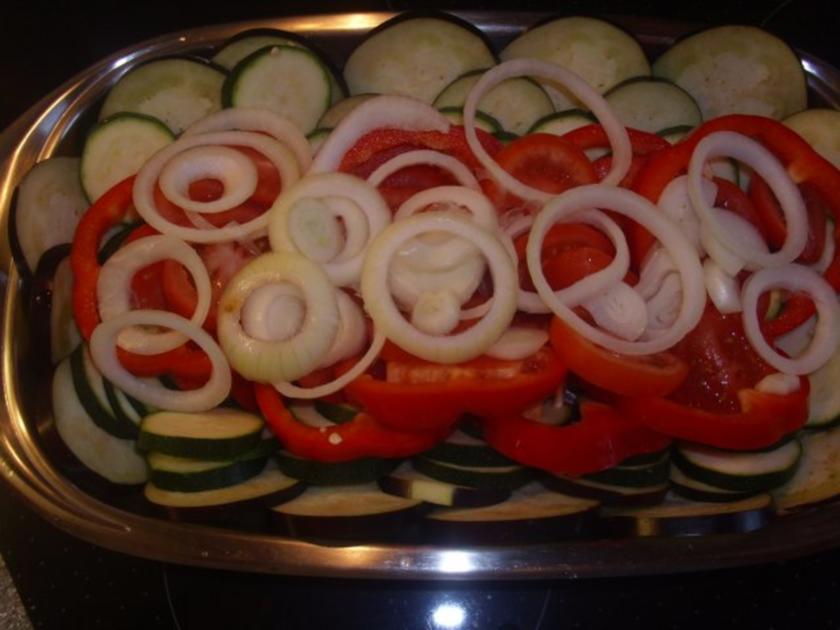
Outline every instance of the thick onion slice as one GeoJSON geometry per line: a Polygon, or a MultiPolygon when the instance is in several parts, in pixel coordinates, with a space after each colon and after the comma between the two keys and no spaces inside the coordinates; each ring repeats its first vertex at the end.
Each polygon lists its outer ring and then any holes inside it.
{"type": "Polygon", "coordinates": [[[652,339],[669,329],[677,319],[682,301],[682,291],[679,276],[675,271],[665,277],[659,289],[646,303],[648,318],[648,326],[644,338],[652,339]]]}
{"type": "Polygon", "coordinates": [[[146,404],[163,410],[187,412],[200,412],[209,410],[221,404],[228,396],[231,386],[231,373],[226,357],[217,343],[207,332],[180,316],[170,312],[153,310],[134,310],[103,322],[94,329],[90,342],[90,350],[93,361],[106,378],[127,394],[146,404]],[[141,379],[127,371],[118,360],[116,349],[116,341],[120,331],[133,326],[157,326],[171,329],[196,343],[207,355],[212,364],[212,372],[207,382],[198,389],[182,391],[168,389],[153,379],[141,379]]]}
{"type": "Polygon", "coordinates": [[[463,114],[466,137],[469,147],[493,179],[507,191],[527,201],[547,202],[553,195],[524,184],[506,171],[489,155],[479,141],[475,128],[476,109],[480,100],[491,88],[512,77],[528,76],[556,81],[562,84],[594,114],[603,127],[612,148],[612,165],[602,183],[617,185],[628,172],[632,158],[632,149],[626,129],[617,118],[603,97],[575,73],[554,64],[534,59],[514,59],[500,64],[485,73],[473,87],[464,105],[463,114]]]}
{"type": "Polygon", "coordinates": [[[272,283],[262,285],[249,294],[243,306],[241,316],[242,327],[246,335],[262,341],[284,340],[293,336],[303,325],[306,310],[302,293],[297,286],[287,283],[272,283]]]}
{"type": "Polygon", "coordinates": [[[260,133],[239,131],[227,131],[183,136],[157,153],[144,164],[136,178],[133,191],[133,201],[138,214],[149,224],[163,234],[174,236],[188,242],[205,243],[215,243],[245,238],[265,228],[269,222],[267,212],[243,224],[231,224],[219,228],[207,229],[177,225],[162,216],[158,210],[155,199],[155,188],[171,162],[182,152],[198,147],[206,146],[247,147],[259,152],[269,160],[277,170],[284,188],[292,185],[301,175],[294,155],[282,144],[270,137],[260,133]]]}
{"type": "Polygon", "coordinates": [[[710,257],[727,273],[734,276],[748,265],[746,258],[741,252],[751,252],[755,254],[769,254],[769,248],[758,230],[749,222],[733,212],[717,208],[710,208],[710,214],[715,217],[716,225],[720,227],[729,235],[741,244],[741,249],[735,251],[728,248],[715,236],[714,229],[710,223],[704,223],[701,228],[700,236],[701,242],[710,257]]]}
{"type": "Polygon", "coordinates": [[[672,260],[665,250],[658,245],[651,248],[642,263],[639,275],[639,281],[634,287],[637,292],[646,300],[651,299],[660,289],[667,276],[670,274],[675,273],[676,269],[672,260]]]}
{"type": "Polygon", "coordinates": [[[742,311],[740,291],[736,278],[726,272],[712,259],[707,258],[703,264],[704,279],[708,296],[720,313],[725,314],[736,313],[742,311]]]}
{"type": "Polygon", "coordinates": [[[492,231],[498,229],[498,214],[492,202],[481,192],[464,186],[438,186],[421,191],[411,196],[399,207],[394,216],[395,220],[403,219],[431,206],[437,210],[448,210],[462,208],[468,211],[473,221],[484,229],[492,231]]]}
{"type": "Polygon", "coordinates": [[[366,248],[370,241],[391,222],[391,212],[378,190],[364,180],[345,173],[324,173],[307,176],[282,193],[269,212],[269,239],[273,250],[298,253],[322,264],[328,277],[336,286],[348,286],[357,283],[360,276],[366,248]],[[345,225],[346,235],[342,240],[339,220],[345,225]]]}
{"type": "Polygon", "coordinates": [[[549,334],[544,330],[530,327],[518,326],[510,326],[486,352],[487,356],[503,360],[521,360],[533,355],[543,347],[549,341],[549,334]]]}
{"type": "Polygon", "coordinates": [[[640,294],[624,282],[617,282],[601,294],[583,303],[584,308],[591,314],[594,320],[602,329],[606,330],[620,338],[633,341],[640,337],[648,325],[648,313],[645,301],[640,294]]]}
{"type": "Polygon", "coordinates": [[[193,124],[183,132],[183,136],[233,130],[257,132],[267,134],[288,147],[294,155],[301,173],[306,172],[312,161],[310,145],[307,139],[294,123],[274,112],[264,109],[235,107],[224,109],[209,115],[193,124]]]}
{"type": "MultiPolygon", "coordinates": [[[[612,219],[601,211],[581,209],[575,212],[562,211],[558,214],[553,212],[553,219],[545,220],[543,211],[537,216],[531,230],[526,250],[528,268],[533,280],[534,273],[531,267],[531,259],[534,254],[541,261],[542,246],[549,229],[556,223],[565,222],[582,223],[600,228],[611,241],[615,249],[615,255],[608,266],[587,276],[568,287],[553,292],[556,299],[570,308],[580,305],[589,300],[594,299],[624,278],[629,268],[630,256],[626,239],[622,230],[612,219]]],[[[540,273],[544,278],[541,262],[539,262],[540,273]]]]}
{"type": "Polygon", "coordinates": [[[749,277],[743,284],[741,298],[743,309],[742,317],[746,336],[757,353],[769,364],[784,374],[803,375],[815,371],[828,361],[836,349],[840,335],[840,306],[833,288],[814,270],[799,264],[790,264],[785,266],[758,271],[749,277]],[[758,316],[758,299],[767,290],[776,288],[809,295],[815,304],[817,317],[816,325],[811,343],[799,356],[792,358],[785,357],[773,348],[765,339],[761,331],[758,316]]]}
{"type": "MultiPolygon", "coordinates": [[[[702,257],[703,251],[700,239],[700,220],[693,207],[688,188],[688,175],[681,175],[670,182],[663,190],[658,200],[657,204],[665,214],[679,225],[683,233],[696,248],[698,252],[702,257]]],[[[702,192],[704,203],[711,207],[715,201],[717,193],[717,185],[712,181],[704,177],[701,181],[702,192]]]]}
{"type": "Polygon", "coordinates": [[[806,244],[808,228],[805,205],[800,191],[778,159],[762,145],[748,137],[734,132],[722,131],[710,134],[699,142],[690,160],[688,171],[688,188],[692,204],[705,228],[709,230],[712,237],[730,251],[744,260],[748,268],[778,267],[794,261],[802,252],[806,244]],[[741,234],[730,231],[721,221],[721,215],[715,212],[703,194],[703,171],[706,163],[718,157],[730,157],[745,163],[766,181],[779,201],[787,228],[787,238],[779,250],[771,253],[767,248],[757,248],[751,240],[742,238],[741,234]]]}
{"type": "Polygon", "coordinates": [[[598,184],[578,187],[562,193],[546,204],[536,218],[527,249],[528,268],[534,285],[544,302],[550,306],[552,312],[579,334],[605,348],[621,354],[636,355],[652,354],[668,349],[694,328],[701,318],[706,298],[701,266],[695,250],[676,224],[662,215],[658,208],[636,193],[617,187],[598,184]],[[591,207],[600,207],[625,215],[648,229],[662,244],[672,259],[680,277],[682,300],[678,316],[671,326],[653,339],[633,341],[619,339],[591,325],[582,319],[551,289],[542,270],[541,257],[542,242],[551,226],[557,221],[579,216],[580,211],[591,207]]]}
{"type": "Polygon", "coordinates": [[[202,146],[187,149],[173,157],[164,168],[160,175],[159,182],[161,191],[168,200],[188,212],[206,214],[223,212],[242,204],[255,193],[258,182],[258,174],[255,164],[241,152],[227,146],[202,146]],[[205,179],[216,179],[223,185],[223,193],[219,198],[211,201],[194,201],[189,196],[190,183],[205,179]]]}
{"type": "Polygon", "coordinates": [[[496,236],[461,216],[445,212],[426,212],[392,224],[375,239],[367,253],[361,279],[361,291],[366,307],[377,329],[403,349],[426,360],[449,364],[469,360],[480,355],[493,345],[511,321],[516,310],[516,298],[517,278],[514,265],[508,252],[496,236]],[[466,239],[483,253],[492,277],[494,292],[492,303],[485,317],[469,329],[451,336],[437,336],[422,332],[408,322],[395,304],[389,286],[389,268],[396,254],[408,240],[428,232],[443,232],[466,239]]]}
{"type": "Polygon", "coordinates": [[[366,321],[361,307],[343,290],[337,289],[336,292],[339,315],[339,324],[338,331],[331,347],[319,366],[326,367],[353,356],[360,352],[367,340],[368,335],[366,321]]]}
{"type": "Polygon", "coordinates": [[[264,254],[252,260],[230,280],[219,302],[217,328],[220,343],[234,369],[248,379],[261,382],[291,381],[310,373],[319,366],[331,348],[339,328],[339,315],[335,288],[321,267],[300,255],[286,252],[264,254]],[[293,335],[281,340],[263,340],[248,335],[244,330],[241,319],[243,307],[250,296],[261,287],[272,284],[291,284],[299,288],[305,308],[305,313],[301,326],[293,335]]]}
{"type": "Polygon", "coordinates": [[[455,157],[435,150],[414,150],[397,155],[381,165],[369,175],[367,180],[371,185],[378,187],[390,176],[404,168],[416,165],[425,165],[436,166],[449,172],[460,185],[477,191],[481,190],[480,184],[468,167],[455,157]]]}
{"type": "Polygon", "coordinates": [[[426,130],[444,132],[448,132],[450,124],[447,118],[433,107],[425,102],[405,96],[393,95],[384,95],[371,98],[359,105],[340,122],[321,146],[309,169],[308,174],[323,173],[337,171],[345,154],[363,136],[376,129],[393,128],[416,131],[426,130]]]}
{"type": "MultiPolygon", "coordinates": [[[[131,310],[132,279],[138,271],[154,263],[165,260],[173,260],[184,266],[192,277],[197,293],[197,303],[190,322],[198,327],[202,325],[209,311],[211,299],[211,283],[206,267],[194,249],[179,239],[165,235],[151,235],[124,245],[108,259],[102,268],[97,281],[97,299],[100,316],[103,321],[111,320],[131,310]]],[[[131,352],[147,355],[159,354],[171,350],[185,343],[186,337],[177,331],[156,332],[136,327],[128,327],[121,331],[117,340],[119,347],[131,352]]]]}
{"type": "Polygon", "coordinates": [[[368,350],[351,369],[329,383],[310,388],[303,388],[288,382],[280,382],[273,384],[277,391],[286,397],[300,399],[317,399],[335,393],[363,374],[379,355],[386,340],[386,336],[375,330],[371,344],[368,350]]]}

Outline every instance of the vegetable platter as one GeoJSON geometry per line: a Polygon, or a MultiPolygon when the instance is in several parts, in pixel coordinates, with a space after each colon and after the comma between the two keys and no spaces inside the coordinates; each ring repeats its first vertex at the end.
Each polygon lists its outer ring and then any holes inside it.
{"type": "Polygon", "coordinates": [[[172,562],[273,573],[413,578],[521,578],[641,574],[738,565],[804,554],[837,544],[839,418],[836,220],[840,207],[836,145],[840,79],[834,68],[754,28],[705,29],[662,21],[473,13],[454,16],[330,15],[208,27],[151,40],[101,61],[45,98],[3,133],[2,209],[9,234],[2,361],[7,415],[0,426],[2,474],[40,514],[76,536],[125,552],[172,562]],[[743,81],[772,66],[771,79],[743,81]]]}

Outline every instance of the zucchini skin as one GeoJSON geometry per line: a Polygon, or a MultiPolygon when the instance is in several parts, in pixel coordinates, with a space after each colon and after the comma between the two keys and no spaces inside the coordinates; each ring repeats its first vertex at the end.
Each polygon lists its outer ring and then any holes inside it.
{"type": "Polygon", "coordinates": [[[149,480],[152,484],[161,489],[182,492],[194,492],[228,487],[243,482],[260,474],[265,469],[268,457],[236,460],[230,464],[199,473],[179,473],[171,471],[157,470],[151,467],[149,480]]]}
{"type": "Polygon", "coordinates": [[[326,463],[303,459],[281,451],[275,455],[276,464],[284,474],[312,485],[328,486],[337,485],[354,485],[375,481],[388,474],[398,466],[401,460],[373,458],[365,458],[348,462],[326,463]]]}
{"type": "Polygon", "coordinates": [[[136,439],[139,433],[137,425],[124,415],[117,416],[110,410],[102,407],[86,377],[85,370],[84,345],[80,345],[70,358],[70,364],[73,381],[79,400],[88,415],[95,424],[114,437],[121,439],[136,439]]]}
{"type": "Polygon", "coordinates": [[[536,474],[532,469],[521,467],[513,471],[497,472],[492,472],[492,467],[483,472],[458,469],[437,461],[420,456],[412,459],[412,466],[418,471],[434,479],[453,484],[477,488],[497,488],[505,490],[514,490],[526,484],[533,479],[536,474]]]}

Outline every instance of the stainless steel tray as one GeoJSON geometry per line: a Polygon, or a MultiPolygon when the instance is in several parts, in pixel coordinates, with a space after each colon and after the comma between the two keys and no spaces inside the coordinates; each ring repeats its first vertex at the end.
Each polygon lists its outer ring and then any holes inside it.
{"type": "MultiPolygon", "coordinates": [[[[2,373],[5,406],[0,417],[0,474],[40,515],[71,534],[108,548],[151,559],[208,567],[282,574],[429,579],[454,578],[545,578],[653,574],[743,565],[803,555],[840,544],[840,503],[827,504],[781,518],[754,533],[681,538],[658,537],[589,541],[566,541],[548,545],[500,547],[448,547],[371,544],[344,546],[324,546],[282,537],[168,521],[128,511],[120,497],[95,498],[70,481],[46,452],[52,424],[46,392],[50,374],[35,354],[21,290],[21,279],[10,260],[5,228],[0,246],[0,269],[8,269],[8,275],[0,274],[0,288],[3,292],[2,373]]],[[[261,27],[278,28],[310,36],[338,65],[367,31],[392,16],[385,13],[359,13],[255,21],[199,28],[163,36],[121,51],[82,72],[36,104],[0,136],[0,220],[5,226],[15,186],[33,163],[59,153],[79,153],[79,132],[100,98],[130,66],[159,55],[206,49],[245,29],[261,27]]],[[[813,102],[840,109],[840,73],[826,63],[803,52],[802,57],[813,102]]],[[[539,19],[540,14],[459,13],[483,30],[495,44],[502,44],[539,19]]],[[[693,26],[652,19],[615,18],[637,36],[650,53],[662,48],[693,26]]]]}

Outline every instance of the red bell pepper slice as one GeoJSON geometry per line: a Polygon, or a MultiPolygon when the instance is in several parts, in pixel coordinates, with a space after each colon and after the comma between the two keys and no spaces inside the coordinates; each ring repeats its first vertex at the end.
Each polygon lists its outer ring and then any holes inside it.
{"type": "Polygon", "coordinates": [[[801,428],[807,420],[809,385],[808,378],[800,377],[800,390],[786,395],[771,394],[752,389],[744,389],[737,392],[742,409],[736,413],[724,413],[705,411],[662,398],[639,397],[621,399],[616,407],[629,418],[653,430],[669,436],[723,449],[743,450],[758,449],[773,445],[787,435],[801,428]]]}
{"type": "Polygon", "coordinates": [[[254,389],[257,403],[269,427],[288,451],[295,455],[321,462],[344,462],[366,457],[400,458],[409,456],[428,450],[445,436],[437,432],[418,433],[399,432],[381,425],[368,413],[360,412],[350,421],[325,429],[312,427],[298,421],[288,410],[278,392],[270,385],[256,384],[254,389]]]}
{"type": "MultiPolygon", "coordinates": [[[[713,119],[701,125],[684,140],[670,148],[650,156],[634,187],[637,192],[656,203],[667,184],[686,170],[695,147],[705,136],[718,131],[732,131],[746,135],[760,142],[783,163],[794,182],[801,186],[809,187],[824,200],[837,225],[840,217],[840,171],[818,153],[803,139],[793,131],[775,120],[758,116],[734,114],[713,119]]],[[[636,260],[641,261],[653,241],[651,235],[639,226],[629,237],[636,260]]]]}
{"type": "Polygon", "coordinates": [[[522,361],[505,361],[483,357],[456,366],[435,364],[420,360],[388,363],[388,369],[403,382],[387,382],[367,373],[352,382],[344,389],[348,399],[359,405],[383,425],[402,431],[424,432],[450,429],[465,413],[483,417],[506,416],[520,413],[554,393],[562,383],[566,374],[565,366],[550,348],[544,348],[530,358],[522,361]]]}
{"type": "Polygon", "coordinates": [[[506,456],[522,464],[538,468],[557,475],[578,476],[611,468],[631,456],[661,451],[670,445],[672,439],[649,429],[624,417],[609,405],[585,401],[581,406],[581,418],[579,422],[560,426],[549,425],[519,416],[498,417],[483,420],[484,438],[494,448],[506,456]]]}

